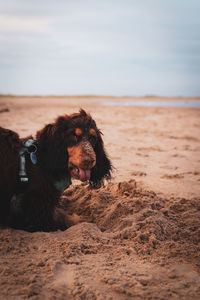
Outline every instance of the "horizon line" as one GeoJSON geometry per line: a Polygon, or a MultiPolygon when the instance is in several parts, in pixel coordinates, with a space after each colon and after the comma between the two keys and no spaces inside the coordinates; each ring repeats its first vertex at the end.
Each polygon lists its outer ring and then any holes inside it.
{"type": "Polygon", "coordinates": [[[69,95],[65,94],[60,95],[58,94],[19,94],[9,94],[0,93],[0,97],[92,97],[105,97],[124,98],[193,98],[198,99],[200,98],[200,94],[199,96],[180,96],[182,95],[176,96],[172,96],[154,95],[132,95],[123,95],[119,96],[115,95],[109,95],[103,94],[99,95],[95,94],[73,94],[69,95]]]}

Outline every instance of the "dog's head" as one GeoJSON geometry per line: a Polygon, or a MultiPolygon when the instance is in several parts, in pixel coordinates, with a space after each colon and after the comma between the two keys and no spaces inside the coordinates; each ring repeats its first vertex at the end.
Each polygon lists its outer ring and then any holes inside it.
{"type": "Polygon", "coordinates": [[[72,178],[78,179],[82,181],[86,181],[88,180],[93,184],[100,184],[105,179],[110,179],[112,167],[111,163],[105,151],[101,133],[92,117],[83,110],[80,110],[80,112],[75,114],[62,116],[56,119],[55,123],[46,125],[42,130],[37,133],[38,149],[38,161],[42,168],[48,172],[58,177],[68,174],[72,178]]]}

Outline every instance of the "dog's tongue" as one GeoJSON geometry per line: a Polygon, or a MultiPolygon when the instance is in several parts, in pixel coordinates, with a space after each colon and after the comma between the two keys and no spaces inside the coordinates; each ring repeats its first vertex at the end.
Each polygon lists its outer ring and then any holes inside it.
{"type": "Polygon", "coordinates": [[[84,170],[79,168],[79,176],[81,181],[86,181],[90,179],[90,170],[84,170]]]}

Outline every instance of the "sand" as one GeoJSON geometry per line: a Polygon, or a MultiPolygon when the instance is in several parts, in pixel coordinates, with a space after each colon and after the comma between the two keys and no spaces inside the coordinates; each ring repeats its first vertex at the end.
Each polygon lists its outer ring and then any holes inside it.
{"type": "MultiPolygon", "coordinates": [[[[126,101],[132,98],[94,97],[7,97],[1,96],[0,101],[0,125],[17,131],[21,137],[34,133],[45,124],[54,120],[58,115],[75,112],[81,107],[90,112],[103,132],[106,149],[115,167],[112,180],[100,189],[92,190],[87,185],[75,182],[64,194],[59,205],[71,214],[75,213],[81,216],[84,222],[76,225],[63,232],[59,231],[47,233],[40,232],[30,233],[9,228],[0,228],[0,299],[99,299],[200,299],[200,195],[200,109],[190,108],[177,108],[100,106],[101,101],[126,101]]],[[[170,97],[164,100],[171,101],[170,97]]]]}

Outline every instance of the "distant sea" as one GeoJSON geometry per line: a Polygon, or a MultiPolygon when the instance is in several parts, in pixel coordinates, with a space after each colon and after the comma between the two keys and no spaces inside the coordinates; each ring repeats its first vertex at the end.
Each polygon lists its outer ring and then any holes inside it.
{"type": "Polygon", "coordinates": [[[106,106],[137,106],[156,107],[186,107],[190,108],[191,107],[196,108],[200,108],[200,101],[191,101],[183,100],[175,101],[171,100],[167,101],[159,100],[153,101],[155,100],[132,100],[130,101],[115,101],[101,102],[101,105],[106,106]]]}

